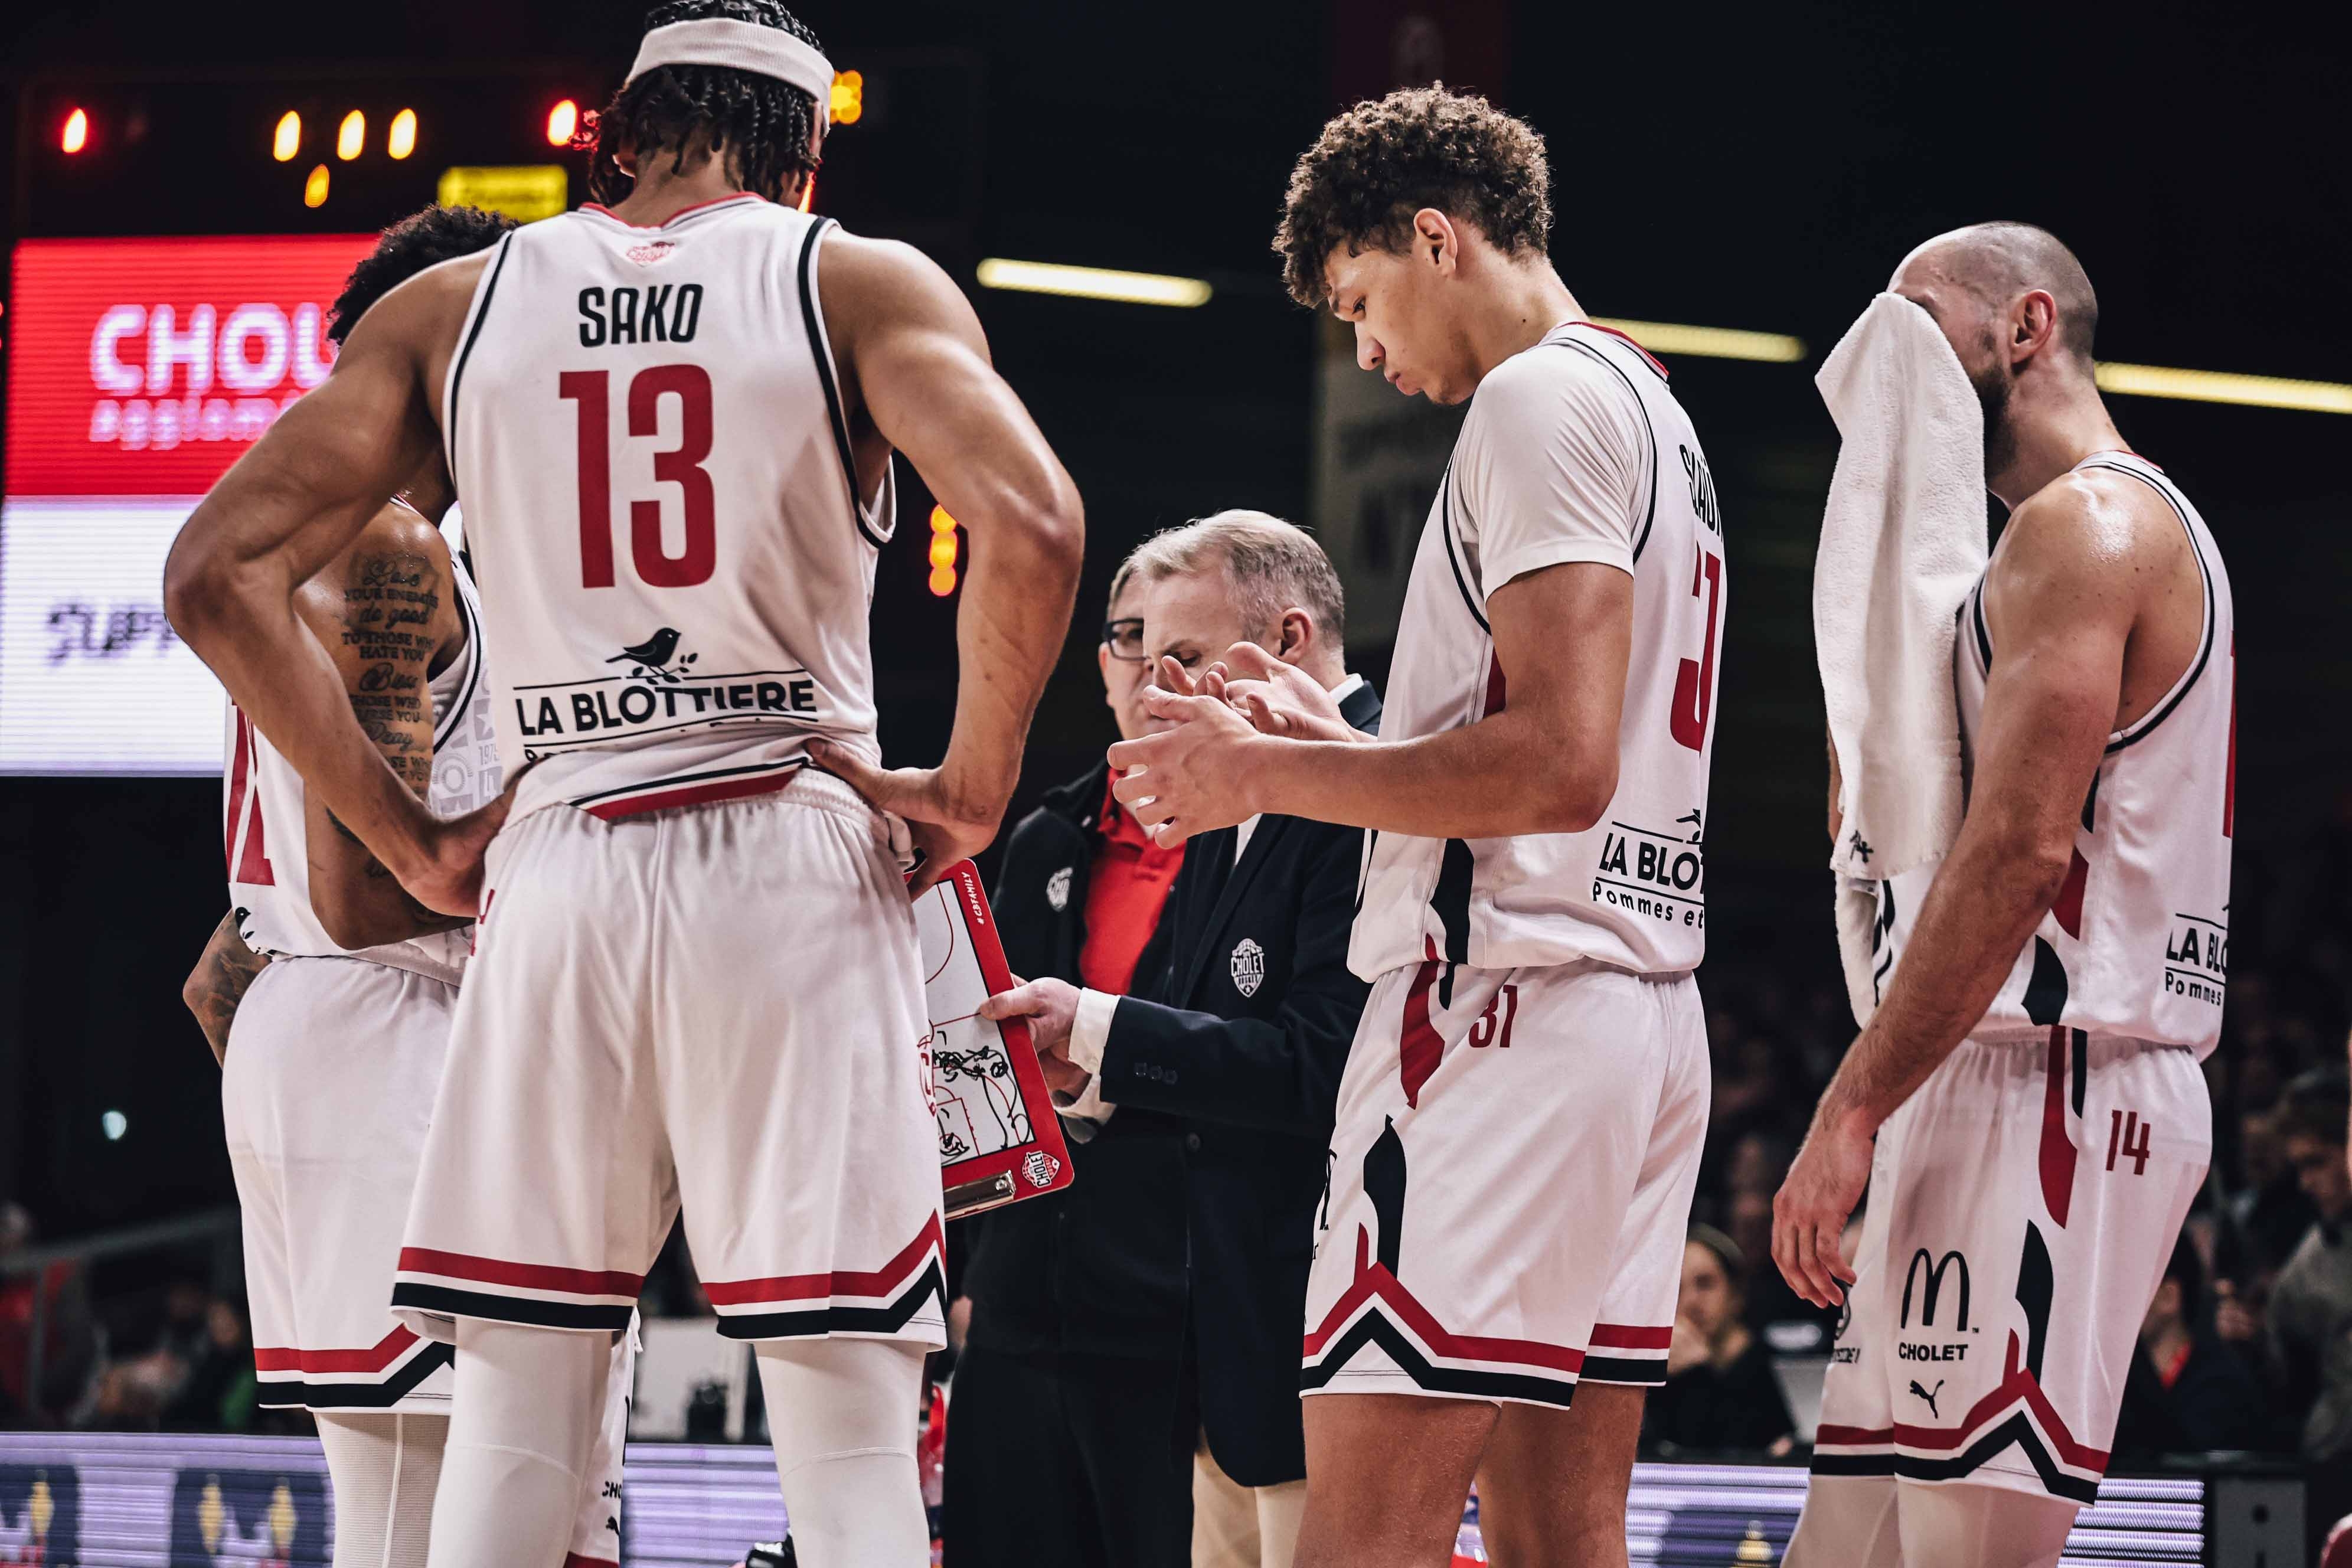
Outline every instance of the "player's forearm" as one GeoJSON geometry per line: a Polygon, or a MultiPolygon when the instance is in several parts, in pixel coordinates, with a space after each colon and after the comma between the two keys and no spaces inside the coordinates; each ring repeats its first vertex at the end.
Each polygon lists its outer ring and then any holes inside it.
{"type": "Polygon", "coordinates": [[[304,779],[306,786],[395,872],[414,859],[425,807],[374,747],[353,712],[342,681],[325,651],[297,617],[284,563],[269,559],[230,561],[196,533],[202,508],[171,556],[166,581],[166,609],[175,629],[222,681],[231,698],[304,779]]]}
{"type": "Polygon", "coordinates": [[[1823,1119],[1852,1119],[1872,1131],[1910,1096],[1982,1019],[2063,882],[2067,862],[1989,833],[1972,837],[1964,829],[1961,840],[1937,873],[1885,997],[1823,1095],[1820,1113],[1823,1119]]]}
{"type": "Polygon", "coordinates": [[[1547,732],[1531,713],[1507,710],[1469,726],[1409,741],[1352,742],[1266,741],[1260,748],[1245,794],[1263,811],[1414,837],[1465,838],[1581,831],[1597,821],[1614,794],[1617,773],[1613,734],[1602,744],[1563,743],[1547,732]]]}
{"type": "Polygon", "coordinates": [[[1075,489],[1056,469],[1055,475],[1007,495],[992,515],[971,526],[971,561],[958,611],[959,679],[955,719],[942,771],[975,817],[1001,815],[1018,781],[1021,758],[1034,712],[1066,637],[1083,549],[1082,513],[1075,489]]]}
{"type": "Polygon", "coordinates": [[[216,1060],[224,1063],[233,1018],[247,989],[270,959],[247,948],[237,928],[235,912],[225,915],[184,984],[183,998],[203,1031],[216,1060]]]}

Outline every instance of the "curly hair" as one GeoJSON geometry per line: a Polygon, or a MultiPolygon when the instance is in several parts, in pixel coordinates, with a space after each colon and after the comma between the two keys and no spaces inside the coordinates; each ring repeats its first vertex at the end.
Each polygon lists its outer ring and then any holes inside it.
{"type": "Polygon", "coordinates": [[[325,336],[340,347],[366,310],[398,285],[436,264],[487,249],[519,225],[510,217],[470,206],[434,205],[428,205],[383,230],[374,249],[356,265],[331,307],[325,336]]]}
{"type": "MultiPolygon", "coordinates": [[[[614,146],[627,145],[641,162],[662,153],[671,153],[676,174],[704,155],[725,156],[727,174],[744,189],[776,202],[795,174],[814,174],[821,161],[812,150],[830,105],[820,106],[804,91],[775,79],[732,68],[669,64],[651,69],[623,88],[602,111],[586,115],[572,146],[593,153],[589,184],[593,198],[608,205],[628,195],[635,182],[611,156],[614,146]]],[[[747,22],[785,32],[823,51],[814,31],[774,0],[671,0],[646,14],[645,31],[688,20],[723,19],[747,22]]]]}
{"type": "Polygon", "coordinates": [[[1440,83],[1429,88],[1403,89],[1361,103],[1332,119],[1293,169],[1273,247],[1284,259],[1286,283],[1295,300],[1313,308],[1327,302],[1325,262],[1340,244],[1355,255],[1374,245],[1392,252],[1407,247],[1412,214],[1428,207],[1468,222],[1505,253],[1545,252],[1551,224],[1548,157],[1541,135],[1476,94],[1450,91],[1440,83]]]}

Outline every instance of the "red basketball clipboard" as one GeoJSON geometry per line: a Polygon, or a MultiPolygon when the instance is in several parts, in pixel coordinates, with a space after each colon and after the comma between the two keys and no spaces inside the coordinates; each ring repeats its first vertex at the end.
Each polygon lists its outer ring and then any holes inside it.
{"type": "Polygon", "coordinates": [[[981,1001],[1013,984],[976,868],[965,859],[915,903],[931,1028],[925,1045],[926,1079],[939,1133],[946,1217],[956,1218],[1065,1188],[1075,1179],[1062,1130],[1025,1025],[1017,1020],[997,1025],[976,1016],[981,1001]]]}

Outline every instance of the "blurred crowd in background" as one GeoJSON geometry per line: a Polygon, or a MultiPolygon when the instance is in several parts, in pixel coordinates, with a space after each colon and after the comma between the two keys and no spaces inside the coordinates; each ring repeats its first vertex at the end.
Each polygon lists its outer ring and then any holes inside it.
{"type": "MultiPolygon", "coordinates": [[[[2314,1518],[2352,1510],[2352,1181],[2347,1170],[2347,1037],[2352,1023],[2352,795],[2285,877],[2242,848],[2231,922],[2235,952],[2222,1042],[2206,1066],[2215,1111],[2213,1171],[2146,1319],[2115,1445],[2119,1473],[2178,1454],[2231,1449],[2300,1458],[2311,1482],[2314,1518]]],[[[1653,1397],[1644,1447],[1654,1456],[1787,1453],[1800,1445],[1797,1426],[1772,1363],[1827,1356],[1837,1323],[1793,1296],[1769,1258],[1772,1198],[1854,1026],[1827,945],[1803,940],[1818,921],[1792,917],[1783,931],[1718,940],[1702,974],[1715,1073],[1712,1117],[1666,1388],[1653,1397]]],[[[0,1205],[0,1426],[41,1425],[106,1430],[293,1431],[307,1419],[257,1405],[247,1319],[236,1286],[235,1245],[191,1244],[177,1263],[159,1268],[154,1256],[113,1264],[22,1266],[37,1239],[32,1216],[15,1204],[0,1205]],[[45,1335],[37,1400],[26,1388],[37,1295],[45,1335]]],[[[646,1286],[647,1316],[693,1316],[710,1310],[675,1238],[646,1286]]]]}

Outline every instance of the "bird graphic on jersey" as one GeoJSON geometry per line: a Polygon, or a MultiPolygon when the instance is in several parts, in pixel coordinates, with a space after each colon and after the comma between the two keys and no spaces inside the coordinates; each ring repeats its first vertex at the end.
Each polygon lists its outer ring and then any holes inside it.
{"type": "MultiPolygon", "coordinates": [[[[621,653],[606,659],[607,663],[630,663],[634,665],[632,675],[650,675],[674,681],[681,679],[681,673],[672,671],[666,667],[676,652],[682,635],[677,628],[665,626],[639,644],[625,647],[621,653]]],[[[688,654],[680,661],[680,671],[696,661],[697,655],[688,654]]]]}

